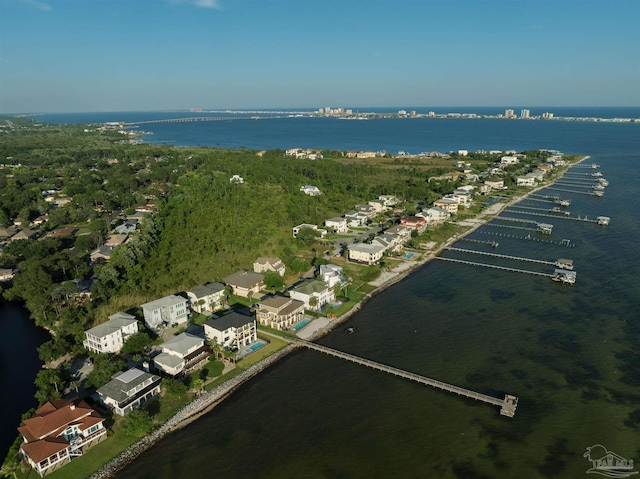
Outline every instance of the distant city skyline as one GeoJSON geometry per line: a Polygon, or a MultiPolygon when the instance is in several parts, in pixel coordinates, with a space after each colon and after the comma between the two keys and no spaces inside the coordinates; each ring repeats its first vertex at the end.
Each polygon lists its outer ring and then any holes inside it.
{"type": "Polygon", "coordinates": [[[0,0],[0,113],[215,109],[318,108],[333,105],[350,108],[407,106],[454,107],[505,106],[520,111],[552,106],[640,106],[640,32],[636,26],[640,15],[640,2],[634,0],[601,1],[597,0],[363,0],[147,0],[143,1],[27,0],[0,0]]]}

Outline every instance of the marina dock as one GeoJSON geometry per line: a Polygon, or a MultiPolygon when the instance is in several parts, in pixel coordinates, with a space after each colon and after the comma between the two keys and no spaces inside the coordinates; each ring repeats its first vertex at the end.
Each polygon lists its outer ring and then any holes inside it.
{"type": "Polygon", "coordinates": [[[477,266],[506,271],[521,273],[551,278],[555,278],[555,274],[546,273],[515,268],[483,263],[469,261],[445,257],[439,256],[435,258],[442,261],[454,262],[457,263],[470,265],[477,266]]]}
{"type": "Polygon", "coordinates": [[[546,265],[553,266],[559,266],[559,261],[552,261],[530,258],[514,256],[501,254],[482,251],[472,250],[462,248],[452,247],[446,247],[445,250],[451,251],[495,257],[499,258],[533,263],[546,265]]]}
{"type": "Polygon", "coordinates": [[[304,341],[297,341],[296,343],[302,346],[345,360],[391,374],[442,390],[450,392],[476,400],[500,407],[500,414],[512,418],[514,417],[518,401],[517,397],[508,394],[502,399],[491,396],[463,388],[387,365],[336,350],[325,346],[310,342],[304,341]]]}

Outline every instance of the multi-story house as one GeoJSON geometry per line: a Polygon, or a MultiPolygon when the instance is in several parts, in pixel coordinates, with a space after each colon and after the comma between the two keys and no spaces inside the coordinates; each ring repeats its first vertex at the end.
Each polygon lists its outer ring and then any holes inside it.
{"type": "Polygon", "coordinates": [[[105,419],[86,403],[78,398],[49,401],[37,409],[33,417],[24,420],[24,425],[18,428],[24,441],[20,448],[22,454],[30,465],[41,477],[59,468],[70,461],[74,457],[81,456],[89,448],[106,437],[107,431],[103,424],[105,419]]]}
{"type": "Polygon", "coordinates": [[[256,305],[256,316],[259,323],[266,326],[280,330],[285,330],[290,328],[302,320],[304,316],[304,310],[305,306],[303,302],[284,296],[269,296],[256,305]]]}
{"type": "Polygon", "coordinates": [[[125,372],[118,373],[112,380],[97,390],[101,402],[112,409],[117,414],[123,416],[135,409],[143,406],[160,394],[160,376],[149,373],[136,368],[132,368],[125,372]]]}
{"type": "Polygon", "coordinates": [[[223,278],[223,282],[232,288],[232,291],[234,295],[247,298],[254,295],[258,294],[260,290],[264,287],[264,275],[246,270],[242,270],[223,278]]]}
{"type": "Polygon", "coordinates": [[[264,273],[269,271],[273,271],[277,272],[281,276],[285,276],[286,268],[283,262],[280,258],[274,257],[259,257],[254,261],[253,265],[253,269],[255,273],[264,273]]]}
{"type": "Polygon", "coordinates": [[[370,265],[374,264],[380,261],[385,251],[385,247],[377,244],[356,243],[358,244],[352,244],[347,246],[349,260],[370,265]]]}
{"type": "Polygon", "coordinates": [[[134,316],[123,312],[119,312],[109,317],[109,320],[86,331],[85,334],[86,339],[82,343],[87,350],[97,353],[118,353],[121,349],[125,341],[129,336],[138,332],[138,322],[134,316]]]}
{"type": "Polygon", "coordinates": [[[187,292],[191,305],[191,309],[199,313],[212,312],[222,307],[224,299],[225,290],[225,286],[218,282],[210,282],[199,286],[198,286],[187,292]]]}
{"type": "Polygon", "coordinates": [[[326,283],[330,288],[334,288],[336,284],[344,282],[343,271],[343,267],[332,264],[321,264],[319,267],[319,276],[320,280],[326,283]]]}
{"type": "Polygon", "coordinates": [[[240,349],[249,345],[257,340],[257,327],[255,318],[233,311],[220,317],[212,317],[204,323],[204,332],[207,339],[214,342],[223,347],[228,347],[240,349]]]}
{"type": "Polygon", "coordinates": [[[157,369],[171,376],[177,376],[183,374],[187,374],[198,367],[207,360],[210,354],[210,349],[206,344],[204,339],[198,336],[188,333],[181,333],[161,345],[161,353],[154,357],[154,364],[157,369]]]}
{"type": "Polygon", "coordinates": [[[176,295],[170,295],[148,303],[141,305],[143,311],[145,323],[151,330],[156,331],[163,327],[178,324],[183,324],[189,321],[189,315],[188,300],[183,297],[176,295]]]}
{"type": "Polygon", "coordinates": [[[289,290],[290,297],[304,303],[305,308],[318,311],[325,305],[335,300],[335,295],[333,289],[329,288],[328,284],[322,281],[311,279],[307,279],[299,285],[289,290]]]}
{"type": "Polygon", "coordinates": [[[348,232],[348,228],[347,219],[343,217],[336,217],[325,220],[325,227],[332,230],[336,233],[344,233],[348,232]]]}

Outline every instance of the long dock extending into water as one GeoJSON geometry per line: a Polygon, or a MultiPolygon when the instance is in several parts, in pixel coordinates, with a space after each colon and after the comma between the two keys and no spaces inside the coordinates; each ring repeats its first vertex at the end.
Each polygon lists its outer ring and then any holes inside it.
{"type": "Polygon", "coordinates": [[[437,260],[453,262],[470,265],[484,267],[492,269],[515,272],[540,276],[552,278],[556,275],[553,274],[540,272],[502,266],[490,264],[469,261],[445,257],[437,256],[436,258],[437,260]]]}
{"type": "Polygon", "coordinates": [[[451,251],[481,255],[526,262],[548,265],[553,266],[557,266],[557,262],[553,261],[541,260],[532,258],[520,257],[502,254],[483,251],[471,250],[462,248],[454,247],[447,247],[444,249],[451,251]]]}
{"type": "Polygon", "coordinates": [[[314,343],[305,341],[297,341],[296,343],[313,350],[319,351],[329,355],[391,374],[439,389],[453,393],[500,407],[500,414],[513,418],[515,414],[518,400],[517,397],[510,395],[505,395],[504,399],[498,398],[463,388],[397,368],[363,358],[347,353],[314,343]]]}

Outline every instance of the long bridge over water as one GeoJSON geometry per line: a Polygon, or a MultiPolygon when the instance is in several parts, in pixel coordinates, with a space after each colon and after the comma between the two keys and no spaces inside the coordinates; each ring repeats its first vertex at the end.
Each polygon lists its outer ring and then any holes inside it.
{"type": "Polygon", "coordinates": [[[391,374],[439,389],[453,393],[500,407],[500,414],[513,418],[516,410],[518,398],[514,396],[506,394],[503,399],[480,393],[416,374],[400,369],[353,355],[311,342],[298,340],[296,344],[345,360],[391,374]]]}
{"type": "MultiPolygon", "coordinates": [[[[204,116],[206,117],[196,117],[176,118],[153,120],[147,120],[132,122],[125,122],[124,125],[126,127],[150,124],[175,123],[206,122],[219,121],[231,121],[255,119],[260,119],[257,117],[250,117],[244,116],[240,117],[236,116],[216,117],[204,116]]],[[[268,117],[271,118],[278,118],[276,117],[268,117]]]]}

